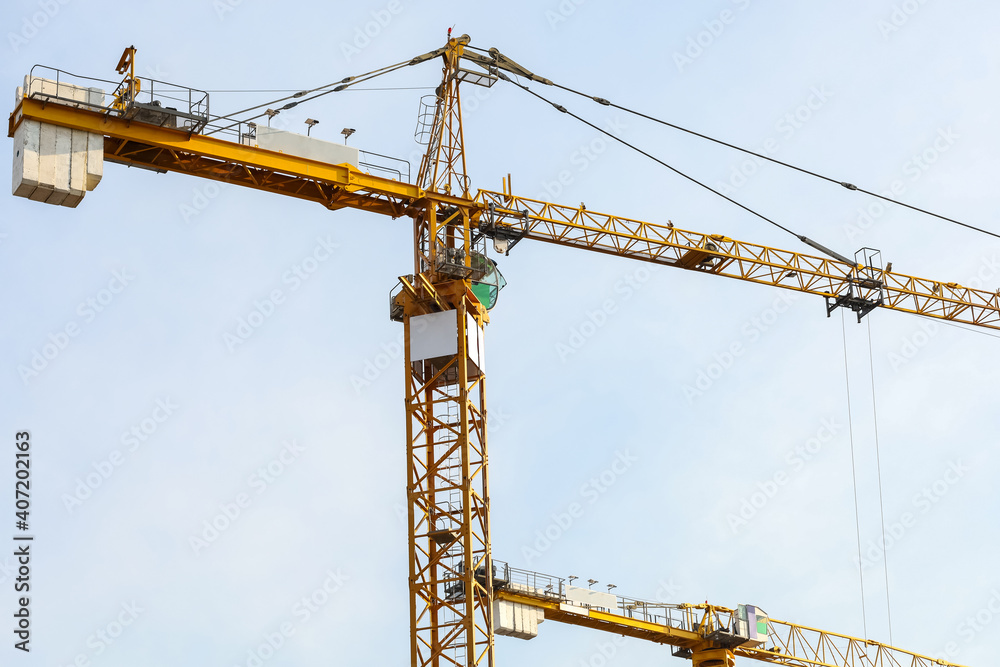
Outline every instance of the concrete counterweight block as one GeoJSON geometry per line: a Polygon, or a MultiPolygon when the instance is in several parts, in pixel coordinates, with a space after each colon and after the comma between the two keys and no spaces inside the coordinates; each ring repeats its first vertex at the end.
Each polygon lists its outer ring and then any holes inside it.
{"type": "MultiPolygon", "coordinates": [[[[103,135],[76,130],[23,118],[14,134],[13,176],[12,191],[14,195],[55,205],[76,207],[82,200],[87,190],[93,190],[100,181],[103,174],[103,135]]],[[[25,91],[34,99],[40,99],[49,104],[60,104],[78,108],[101,109],[105,95],[102,89],[82,87],[35,77],[26,77],[24,87],[17,89],[16,105],[20,103],[25,91]]]]}
{"type": "Polygon", "coordinates": [[[537,608],[522,604],[501,600],[493,600],[493,621],[495,634],[504,636],[510,636],[521,639],[531,639],[538,636],[538,626],[544,619],[544,612],[537,608]]]}
{"type": "MultiPolygon", "coordinates": [[[[31,198],[39,184],[39,176],[40,122],[28,120],[23,120],[14,133],[14,158],[12,174],[13,178],[13,194],[20,197],[31,198]]],[[[23,89],[18,87],[16,105],[20,103],[23,89]]]]}
{"type": "MultiPolygon", "coordinates": [[[[104,143],[104,136],[96,133],[86,133],[87,151],[85,176],[86,184],[86,190],[91,191],[99,184],[103,175],[104,143]]],[[[105,92],[98,88],[88,88],[89,103],[93,109],[104,107],[105,92]]]]}

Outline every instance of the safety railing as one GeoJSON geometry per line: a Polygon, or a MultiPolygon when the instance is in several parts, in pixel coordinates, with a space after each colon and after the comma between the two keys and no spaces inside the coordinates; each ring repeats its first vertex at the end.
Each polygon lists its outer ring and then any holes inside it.
{"type": "Polygon", "coordinates": [[[81,76],[62,70],[38,64],[32,67],[26,80],[23,95],[28,98],[46,102],[54,102],[73,106],[79,108],[88,108],[95,111],[109,111],[110,103],[106,103],[106,91],[118,85],[116,81],[81,76]],[[81,96],[79,91],[88,89],[98,89],[102,95],[81,96]]]}
{"type": "Polygon", "coordinates": [[[411,165],[409,161],[402,159],[363,150],[359,150],[360,157],[359,166],[368,170],[369,174],[373,171],[386,175],[399,181],[409,183],[411,176],[411,165]]]}
{"type": "Polygon", "coordinates": [[[175,128],[190,132],[201,132],[211,122],[208,92],[150,78],[139,77],[117,81],[84,76],[44,65],[35,65],[30,70],[24,95],[30,98],[115,114],[128,119],[175,128]],[[101,95],[87,95],[87,89],[99,90],[101,95]]]}
{"type": "MultiPolygon", "coordinates": [[[[629,618],[692,632],[705,633],[720,629],[727,630],[732,626],[732,613],[720,608],[667,603],[623,596],[615,596],[617,604],[615,609],[599,608],[603,611],[629,618]],[[706,610],[710,616],[706,620],[706,610]]],[[[581,606],[579,602],[570,601],[566,595],[566,579],[560,577],[512,567],[508,563],[494,559],[494,583],[499,588],[525,595],[581,606]]]]}

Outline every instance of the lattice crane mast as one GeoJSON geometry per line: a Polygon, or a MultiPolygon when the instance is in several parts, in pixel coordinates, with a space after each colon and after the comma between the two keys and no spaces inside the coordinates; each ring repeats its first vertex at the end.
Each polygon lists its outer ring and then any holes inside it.
{"type": "MultiPolygon", "coordinates": [[[[502,71],[546,83],[492,48],[488,56],[468,51],[469,37],[450,38],[445,46],[395,67],[443,59],[443,78],[423,129],[428,146],[415,182],[379,175],[355,153],[311,139],[208,114],[208,94],[183,87],[188,102],[175,109],[160,102],[156,91],[171,90],[176,101],[178,87],[134,76],[135,48],[126,49],[117,71],[125,76],[106,104],[103,82],[37,66],[27,78],[9,122],[9,135],[15,139],[15,195],[75,207],[102,179],[102,160],[164,172],[177,172],[317,202],[332,210],[352,208],[414,220],[414,268],[391,293],[390,316],[405,326],[407,476],[411,662],[414,667],[493,665],[495,613],[528,607],[549,619],[603,629],[673,645],[675,654],[691,658],[696,665],[731,665],[736,655],[787,665],[842,667],[945,664],[879,644],[770,620],[773,639],[785,628],[788,637],[767,650],[735,643],[741,621],[736,611],[707,605],[679,606],[688,620],[677,625],[637,619],[633,608],[573,610],[572,603],[496,577],[490,541],[483,327],[502,279],[486,256],[487,239],[503,254],[522,240],[536,240],[815,294],[826,298],[828,313],[843,306],[862,316],[878,307],[1000,330],[1000,294],[889,272],[866,251],[858,261],[817,257],[631,219],[516,196],[505,178],[503,191],[471,190],[466,170],[459,87],[462,82],[492,84],[502,71]],[[481,67],[482,73],[462,68],[465,61],[481,67]]],[[[348,77],[335,91],[357,83],[348,77]]]]}

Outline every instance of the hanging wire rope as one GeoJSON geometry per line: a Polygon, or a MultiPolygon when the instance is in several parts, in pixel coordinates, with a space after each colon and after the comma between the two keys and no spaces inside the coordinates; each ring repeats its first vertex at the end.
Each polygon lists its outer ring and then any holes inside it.
{"type": "Polygon", "coordinates": [[[967,332],[980,334],[995,338],[1000,338],[1000,335],[977,329],[969,328],[946,320],[942,320],[938,318],[934,318],[921,314],[917,314],[921,317],[936,323],[944,324],[967,332]]]}
{"type": "Polygon", "coordinates": [[[881,527],[884,578],[885,582],[889,641],[892,645],[891,606],[888,573],[888,554],[886,546],[886,535],[884,519],[884,507],[880,458],[879,435],[873,355],[871,319],[866,318],[867,322],[870,374],[872,394],[872,407],[874,422],[875,450],[876,456],[879,498],[879,507],[881,527]]]}
{"type": "MultiPolygon", "coordinates": [[[[901,206],[999,239],[1000,234],[900,201],[850,183],[815,172],[739,146],[684,127],[639,111],[612,102],[602,97],[590,94],[532,75],[532,79],[591,100],[601,105],[616,109],[729,148],[755,157],[843,187],[849,190],[860,192],[887,202],[901,206]]],[[[489,52],[482,49],[474,49],[491,55],[503,57],[502,54],[489,52]]]]}
{"type": "Polygon", "coordinates": [[[303,103],[308,102],[331,93],[343,91],[349,87],[422,61],[417,59],[413,59],[381,68],[362,74],[345,78],[313,89],[305,90],[267,102],[249,107],[245,109],[215,118],[214,121],[234,120],[233,123],[216,128],[204,134],[209,135],[230,129],[243,123],[252,121],[267,115],[266,111],[257,114],[248,118],[233,120],[239,115],[263,108],[267,109],[281,102],[286,102],[278,110],[287,110],[303,103]]]}
{"type": "MultiPolygon", "coordinates": [[[[236,93],[252,94],[265,93],[287,93],[300,91],[301,89],[220,89],[216,90],[210,90],[202,91],[213,94],[236,93]]],[[[435,86],[412,86],[408,87],[391,87],[369,88],[357,88],[351,90],[353,91],[381,91],[404,90],[433,90],[435,86]]]]}
{"type": "Polygon", "coordinates": [[[852,409],[846,331],[846,321],[843,311],[841,313],[845,376],[846,385],[851,458],[852,475],[854,496],[858,557],[858,568],[860,580],[863,626],[865,639],[869,637],[867,631],[866,608],[864,593],[862,550],[861,545],[860,520],[857,477],[856,472],[852,409]]]}
{"type": "Polygon", "coordinates": [[[800,234],[726,195],[706,184],[683,172],[660,159],[574,113],[569,111],[566,107],[552,101],[532,90],[525,85],[512,79],[503,72],[498,72],[499,78],[512,84],[545,102],[557,110],[600,132],[610,138],[656,162],[693,183],[726,200],[740,208],[778,228],[795,237],[802,242],[824,253],[833,258],[853,266],[857,266],[855,261],[805,236],[800,234]]]}
{"type": "Polygon", "coordinates": [[[773,220],[738,202],[647,152],[572,112],[565,107],[548,99],[519,82],[512,79],[501,71],[498,77],[512,84],[551,106],[557,110],[598,131],[612,139],[656,162],[684,178],[723,198],[750,213],[794,236],[799,236],[790,229],[773,220]]]}
{"type": "MultiPolygon", "coordinates": [[[[805,236],[800,234],[722,193],[619,137],[570,111],[565,107],[541,95],[516,79],[517,75],[512,73],[514,78],[501,71],[493,72],[501,79],[521,89],[551,106],[558,111],[573,118],[617,142],[635,151],[667,168],[675,173],[759,218],[792,235],[805,244],[833,258],[852,266],[857,266],[857,262],[805,236]]],[[[946,320],[942,323],[958,328],[1000,339],[1000,335],[976,329],[970,329],[946,320]]],[[[990,232],[984,233],[995,235],[990,232]]]]}

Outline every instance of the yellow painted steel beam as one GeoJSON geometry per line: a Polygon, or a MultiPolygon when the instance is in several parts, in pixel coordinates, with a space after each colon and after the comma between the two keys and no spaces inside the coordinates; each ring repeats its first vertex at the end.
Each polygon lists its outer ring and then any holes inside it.
{"type": "Polygon", "coordinates": [[[469,201],[447,195],[429,194],[415,185],[369,174],[347,164],[334,165],[294,155],[267,150],[215,137],[123,119],[111,114],[24,98],[9,119],[9,137],[24,118],[105,135],[105,157],[111,161],[158,170],[179,172],[318,202],[332,209],[348,207],[370,210],[395,217],[415,214],[414,205],[428,197],[447,205],[469,205],[469,201]]]}
{"type": "MultiPolygon", "coordinates": [[[[297,156],[270,151],[225,140],[118,118],[114,115],[25,98],[9,119],[9,136],[24,118],[105,135],[106,158],[127,164],[193,175],[317,202],[331,209],[349,207],[393,216],[419,216],[431,199],[444,206],[460,206],[470,211],[474,228],[490,203],[501,217],[520,218],[522,210],[528,212],[527,238],[835,298],[853,287],[859,297],[870,297],[876,292],[860,282],[857,268],[840,261],[733,240],[720,235],[710,235],[481,189],[473,201],[446,194],[431,194],[414,185],[361,172],[350,165],[332,165],[297,156]]],[[[883,284],[883,308],[1000,330],[1000,293],[881,270],[872,277],[883,284]]]]}
{"type": "Polygon", "coordinates": [[[631,618],[594,609],[564,604],[555,599],[545,599],[500,588],[495,594],[494,599],[522,604],[543,610],[546,619],[572,625],[591,628],[631,637],[684,648],[695,648],[706,644],[705,639],[698,633],[637,618],[631,618]]]}
{"type": "MultiPolygon", "coordinates": [[[[411,644],[412,667],[493,666],[493,635],[492,630],[488,486],[485,423],[485,393],[483,373],[469,363],[468,308],[479,308],[478,302],[462,299],[446,312],[455,318],[456,354],[433,359],[413,359],[413,317],[424,313],[425,305],[415,290],[403,289],[405,359],[409,377],[406,387],[408,458],[407,475],[411,644]]],[[[446,292],[465,285],[457,281],[446,292]]]]}
{"type": "MultiPolygon", "coordinates": [[[[527,238],[835,298],[853,287],[857,296],[869,299],[876,292],[860,282],[858,268],[840,261],[733,240],[720,235],[710,235],[481,189],[473,201],[446,194],[431,194],[414,185],[361,172],[350,165],[331,165],[302,157],[270,151],[225,140],[118,118],[114,115],[26,98],[9,118],[9,136],[24,118],[105,135],[105,155],[111,160],[142,167],[185,173],[317,202],[331,209],[350,207],[394,216],[419,216],[431,199],[445,206],[458,206],[470,211],[474,228],[490,203],[501,217],[520,218],[522,210],[528,212],[527,238]]],[[[881,270],[871,277],[883,284],[883,308],[1000,330],[1000,293],[881,270]]]]}
{"type": "Polygon", "coordinates": [[[429,143],[416,180],[421,187],[443,195],[414,205],[414,279],[403,281],[402,304],[407,370],[407,405],[411,667],[494,667],[494,647],[486,424],[485,380],[482,370],[470,362],[470,344],[475,348],[486,311],[471,292],[472,247],[471,220],[479,213],[469,196],[456,69],[468,36],[449,40],[443,53],[444,67],[429,143]],[[455,316],[456,353],[448,359],[412,359],[413,318],[435,310],[455,316]]]}
{"type": "Polygon", "coordinates": [[[501,589],[495,595],[495,599],[518,603],[543,610],[546,619],[674,646],[692,651],[692,656],[725,649],[736,656],[793,667],[962,667],[953,664],[877,642],[829,632],[805,626],[772,619],[768,621],[771,648],[726,647],[710,636],[715,630],[732,626],[734,610],[711,605],[679,605],[684,617],[683,628],[597,609],[567,604],[557,599],[501,589]]]}
{"type": "Polygon", "coordinates": [[[882,283],[884,300],[880,307],[971,325],[1000,329],[1000,293],[964,287],[952,282],[936,281],[883,270],[867,271],[838,260],[813,256],[734,240],[720,235],[705,234],[596,212],[579,207],[569,207],[492,191],[478,190],[475,200],[483,209],[492,203],[499,218],[519,223],[525,210],[528,223],[525,238],[727,277],[833,298],[843,294],[852,286],[857,296],[872,298],[876,293],[872,280],[882,283]]]}
{"type": "Polygon", "coordinates": [[[962,667],[958,665],[894,647],[878,642],[830,632],[797,624],[772,619],[768,622],[770,637],[775,650],[738,648],[733,651],[737,655],[789,666],[869,667],[962,667]]]}

